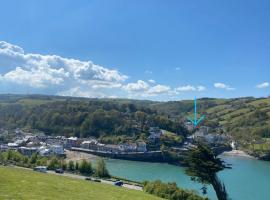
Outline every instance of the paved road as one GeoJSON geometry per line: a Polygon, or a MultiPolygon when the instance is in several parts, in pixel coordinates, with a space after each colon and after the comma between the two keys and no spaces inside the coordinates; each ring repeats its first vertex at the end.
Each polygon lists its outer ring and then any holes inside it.
{"type": "MultiPolygon", "coordinates": [[[[61,174],[53,172],[55,171],[48,170],[47,173],[55,175],[63,176],[77,179],[85,180],[86,176],[78,175],[77,174],[65,173],[61,174]]],[[[141,191],[142,191],[142,187],[129,184],[123,184],[122,188],[123,187],[130,189],[141,191]]],[[[101,182],[102,183],[107,184],[114,185],[114,182],[112,181],[101,179],[100,178],[101,182]]],[[[31,170],[33,169],[21,167],[15,166],[10,166],[13,167],[19,168],[27,170],[31,170]]],[[[38,171],[37,173],[39,173],[38,171]]],[[[116,187],[118,187],[117,185],[116,187]]]]}

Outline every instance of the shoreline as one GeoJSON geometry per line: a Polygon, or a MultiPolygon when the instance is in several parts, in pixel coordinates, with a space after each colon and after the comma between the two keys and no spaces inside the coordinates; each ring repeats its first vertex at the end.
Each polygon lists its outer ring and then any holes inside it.
{"type": "Polygon", "coordinates": [[[222,155],[229,156],[244,157],[244,158],[257,159],[256,157],[252,156],[241,150],[232,150],[230,151],[226,151],[221,154],[222,155]]]}

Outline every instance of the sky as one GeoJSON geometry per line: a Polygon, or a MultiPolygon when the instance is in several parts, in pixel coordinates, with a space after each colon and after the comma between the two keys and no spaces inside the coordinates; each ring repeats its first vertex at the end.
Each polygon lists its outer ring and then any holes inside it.
{"type": "Polygon", "coordinates": [[[138,0],[134,1],[130,0],[32,0],[22,1],[7,0],[0,3],[0,93],[33,94],[43,94],[105,98],[122,98],[145,99],[164,101],[188,99],[206,97],[223,98],[246,97],[244,96],[265,97],[270,95],[270,1],[266,0],[184,0],[138,0]]]}

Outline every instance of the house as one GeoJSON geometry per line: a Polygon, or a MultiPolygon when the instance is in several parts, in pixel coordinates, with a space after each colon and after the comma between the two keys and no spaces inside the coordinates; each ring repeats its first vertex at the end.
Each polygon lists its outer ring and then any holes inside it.
{"type": "Polygon", "coordinates": [[[188,131],[192,131],[194,128],[194,127],[193,123],[189,122],[187,122],[186,121],[185,126],[188,131]]]}
{"type": "Polygon", "coordinates": [[[133,152],[137,151],[137,144],[135,143],[124,143],[119,145],[119,150],[123,152],[133,152]]]}
{"type": "Polygon", "coordinates": [[[162,131],[157,127],[150,127],[149,131],[150,135],[148,138],[149,141],[154,142],[155,142],[160,139],[161,135],[162,135],[162,131]]]}
{"type": "Polygon", "coordinates": [[[103,146],[103,150],[107,152],[115,153],[119,153],[120,151],[119,145],[107,144],[103,146]]]}
{"type": "Polygon", "coordinates": [[[145,142],[138,142],[137,145],[137,151],[140,152],[146,152],[147,151],[146,144],[145,142]]]}
{"type": "Polygon", "coordinates": [[[67,138],[65,145],[66,148],[77,147],[79,147],[79,141],[77,137],[71,137],[67,138]]]}
{"type": "Polygon", "coordinates": [[[8,145],[6,144],[1,144],[0,147],[0,151],[4,151],[8,150],[8,145]]]}
{"type": "Polygon", "coordinates": [[[208,133],[208,127],[204,126],[203,126],[199,128],[200,129],[196,131],[193,136],[195,138],[201,137],[205,137],[208,133]]]}
{"type": "Polygon", "coordinates": [[[63,136],[58,136],[54,137],[50,136],[51,137],[47,137],[45,141],[47,144],[54,145],[63,145],[66,138],[63,136]]]}
{"type": "Polygon", "coordinates": [[[19,147],[19,152],[24,155],[28,156],[32,156],[31,155],[38,152],[38,148],[36,147],[19,147]]]}
{"type": "Polygon", "coordinates": [[[52,145],[48,148],[50,149],[50,153],[53,155],[63,155],[64,153],[64,149],[62,145],[52,145]]]}
{"type": "Polygon", "coordinates": [[[50,149],[46,148],[45,146],[41,146],[38,151],[40,152],[38,153],[42,156],[49,156],[50,154],[50,149]]]}
{"type": "Polygon", "coordinates": [[[16,143],[9,143],[7,144],[9,149],[11,149],[15,150],[20,146],[16,143]]]}
{"type": "Polygon", "coordinates": [[[82,142],[81,145],[82,148],[88,149],[97,150],[98,146],[96,145],[98,145],[98,141],[95,139],[90,139],[92,140],[87,140],[82,142]]]}

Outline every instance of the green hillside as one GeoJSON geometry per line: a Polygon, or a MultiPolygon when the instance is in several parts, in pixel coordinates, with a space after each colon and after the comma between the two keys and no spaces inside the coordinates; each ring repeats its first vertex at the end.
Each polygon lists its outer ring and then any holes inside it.
{"type": "Polygon", "coordinates": [[[0,167],[0,199],[3,200],[38,200],[36,199],[43,200],[87,200],[91,199],[96,200],[142,200],[154,200],[161,199],[154,196],[142,192],[118,187],[100,183],[95,183],[87,181],[74,179],[55,175],[45,174],[40,173],[22,169],[18,169],[7,167],[0,167]]]}
{"type": "MultiPolygon", "coordinates": [[[[212,99],[206,98],[197,100],[198,113],[206,115],[206,118],[202,125],[206,125],[209,126],[211,131],[215,132],[222,129],[236,140],[245,148],[252,151],[270,151],[270,144],[269,140],[270,136],[270,98],[258,98],[246,97],[248,98],[226,99],[212,99]]],[[[193,112],[193,101],[176,101],[174,102],[169,102],[154,104],[153,103],[152,108],[158,110],[158,113],[166,114],[172,118],[181,120],[186,118],[186,116],[192,116],[193,112]]]]}
{"type": "Polygon", "coordinates": [[[151,109],[150,105],[156,103],[151,101],[145,101],[122,99],[92,99],[54,96],[32,95],[0,95],[0,128],[11,129],[24,128],[31,131],[35,130],[43,132],[48,135],[59,135],[83,137],[88,137],[93,136],[100,139],[104,142],[112,143],[116,143],[128,141],[145,140],[148,135],[149,126],[157,126],[161,128],[184,136],[187,132],[184,126],[171,120],[168,117],[157,114],[156,110],[151,109]]]}
{"type": "MultiPolygon", "coordinates": [[[[101,139],[103,142],[116,143],[134,140],[145,140],[148,135],[149,126],[158,126],[162,129],[176,133],[182,137],[181,139],[187,135],[187,131],[182,125],[187,121],[186,118],[193,115],[193,100],[163,102],[123,99],[96,99],[54,96],[38,95],[0,95],[0,127],[7,128],[27,128],[45,132],[46,134],[85,137],[94,136],[101,139]]],[[[205,113],[206,117],[202,124],[208,126],[212,132],[223,132],[227,133],[245,148],[252,151],[270,151],[270,98],[262,98],[244,97],[246,98],[224,99],[205,98],[197,100],[197,108],[200,116],[205,113]]]]}

